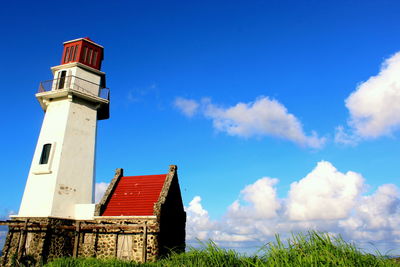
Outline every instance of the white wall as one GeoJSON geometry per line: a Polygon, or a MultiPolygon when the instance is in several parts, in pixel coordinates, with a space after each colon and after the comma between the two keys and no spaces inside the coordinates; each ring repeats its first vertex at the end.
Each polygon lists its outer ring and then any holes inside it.
{"type": "MultiPolygon", "coordinates": [[[[18,216],[23,217],[45,217],[50,216],[68,218],[75,218],[75,204],[91,204],[93,200],[94,174],[97,119],[96,103],[90,103],[73,96],[67,97],[63,96],[51,100],[48,104],[32,162],[18,216]],[[43,146],[47,143],[53,144],[48,164],[39,164],[43,146]]],[[[89,72],[76,66],[69,70],[97,84],[100,84],[100,76],[89,72]]]]}
{"type": "MultiPolygon", "coordinates": [[[[66,67],[60,69],[58,65],[54,73],[54,78],[57,79],[61,71],[67,71],[67,76],[68,76],[65,80],[65,86],[71,86],[71,88],[79,91],[91,93],[92,94],[98,96],[99,92],[99,85],[101,81],[101,76],[97,73],[89,71],[87,68],[79,67],[83,64],[78,65],[75,63],[71,64],[61,65],[66,67]],[[85,82],[89,80],[91,82],[85,82]]],[[[57,82],[53,82],[53,90],[57,90],[57,82]]]]}

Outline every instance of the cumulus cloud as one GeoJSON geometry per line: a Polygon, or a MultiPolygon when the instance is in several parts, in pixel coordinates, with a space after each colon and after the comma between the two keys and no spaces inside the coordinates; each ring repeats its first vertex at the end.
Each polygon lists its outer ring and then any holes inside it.
{"type": "Polygon", "coordinates": [[[266,219],[273,218],[277,216],[277,211],[280,209],[281,205],[277,198],[276,188],[274,186],[278,183],[278,179],[265,177],[258,180],[253,184],[247,186],[241,191],[239,199],[233,202],[233,203],[229,208],[229,216],[238,218],[243,217],[262,218],[266,219]],[[248,205],[244,205],[240,203],[243,202],[248,203],[248,205]]]}
{"type": "MultiPolygon", "coordinates": [[[[285,106],[280,103],[276,100],[268,97],[260,97],[253,102],[245,103],[238,103],[233,106],[225,108],[214,104],[208,99],[201,100],[201,111],[204,116],[212,120],[214,128],[221,132],[225,132],[229,135],[248,138],[251,137],[261,137],[268,136],[280,138],[288,140],[300,145],[313,148],[321,148],[325,142],[325,138],[318,137],[317,132],[312,132],[308,135],[304,132],[302,124],[293,114],[289,113],[285,106]]],[[[197,110],[199,104],[193,100],[179,98],[180,105],[184,107],[188,106],[189,114],[193,113],[192,109],[197,110]]],[[[186,115],[185,108],[180,108],[186,115]]]]}
{"type": "Polygon", "coordinates": [[[330,162],[322,161],[317,164],[316,168],[305,177],[298,182],[292,183],[289,192],[287,206],[287,214],[291,220],[313,220],[322,219],[326,220],[333,219],[341,219],[347,217],[355,203],[356,199],[363,190],[364,180],[360,174],[354,172],[340,173],[330,162]]]}
{"type": "MultiPolygon", "coordinates": [[[[380,72],[375,76],[370,77],[368,80],[360,84],[350,95],[345,101],[346,106],[350,114],[348,124],[350,128],[350,134],[345,139],[338,137],[336,141],[340,143],[346,143],[346,141],[356,138],[371,139],[386,135],[390,135],[400,128],[400,74],[400,51],[383,62],[380,72]]],[[[340,131],[336,133],[340,135],[344,132],[340,131]]]]}
{"type": "Polygon", "coordinates": [[[102,198],[104,194],[107,189],[109,184],[104,182],[100,182],[95,184],[95,203],[98,203],[102,198]]]}
{"type": "Polygon", "coordinates": [[[198,109],[199,105],[195,100],[187,99],[181,97],[177,97],[174,102],[174,106],[180,110],[184,115],[188,117],[192,117],[196,112],[198,109]]]}
{"type": "Polygon", "coordinates": [[[379,187],[374,194],[362,197],[355,209],[357,216],[348,218],[340,222],[340,225],[350,234],[357,238],[365,240],[384,239],[394,239],[394,241],[400,242],[400,202],[398,189],[395,185],[387,184],[379,187]]]}
{"type": "Polygon", "coordinates": [[[201,197],[197,196],[189,203],[189,207],[186,208],[187,216],[187,239],[192,240],[196,239],[196,238],[200,239],[205,240],[209,238],[210,232],[215,227],[215,223],[211,221],[207,211],[202,207],[201,202],[201,197]]]}
{"type": "Polygon", "coordinates": [[[365,181],[361,174],[350,171],[344,173],[339,171],[329,162],[321,161],[310,173],[298,181],[292,183],[286,198],[278,198],[276,191],[278,179],[265,177],[258,180],[241,190],[238,199],[234,200],[221,220],[215,221],[211,220],[206,209],[202,206],[200,197],[195,197],[188,206],[187,237],[188,241],[192,242],[197,238],[204,240],[211,239],[222,245],[241,247],[246,246],[259,246],[273,240],[275,234],[279,233],[282,237],[289,236],[291,232],[306,231],[312,229],[327,232],[333,235],[341,234],[345,239],[365,244],[367,242],[373,242],[379,248],[379,244],[384,244],[400,242],[400,197],[397,186],[390,184],[381,185],[373,194],[364,195],[366,186],[365,181]]]}

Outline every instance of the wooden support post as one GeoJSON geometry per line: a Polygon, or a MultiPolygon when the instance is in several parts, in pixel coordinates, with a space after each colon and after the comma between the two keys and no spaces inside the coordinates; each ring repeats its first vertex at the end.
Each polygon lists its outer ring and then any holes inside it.
{"type": "Polygon", "coordinates": [[[15,253],[18,254],[19,252],[21,240],[22,235],[22,231],[20,227],[20,232],[18,236],[18,239],[17,244],[19,245],[17,245],[15,253]]]}
{"type": "Polygon", "coordinates": [[[118,256],[118,238],[119,234],[118,232],[115,236],[115,246],[114,257],[117,258],[118,256]]]}
{"type": "Polygon", "coordinates": [[[18,258],[17,256],[19,263],[22,258],[24,254],[25,250],[26,239],[27,233],[27,226],[29,219],[26,219],[24,225],[23,229],[21,230],[18,251],[18,258]]]}
{"type": "Polygon", "coordinates": [[[80,221],[77,221],[76,224],[76,228],[74,244],[73,252],[73,256],[75,259],[78,255],[79,244],[80,232],[80,221]]]}
{"type": "Polygon", "coordinates": [[[97,251],[98,241],[99,235],[99,231],[98,229],[94,229],[93,232],[95,234],[94,238],[93,247],[93,256],[96,257],[97,257],[97,251]]]}
{"type": "Polygon", "coordinates": [[[143,243],[142,254],[142,258],[143,262],[146,262],[147,260],[147,222],[145,222],[143,226],[143,243]]]}
{"type": "Polygon", "coordinates": [[[48,251],[48,244],[51,240],[51,226],[47,223],[46,227],[40,227],[43,228],[43,234],[41,238],[42,246],[41,245],[40,256],[40,261],[44,263],[47,259],[48,251]]]}

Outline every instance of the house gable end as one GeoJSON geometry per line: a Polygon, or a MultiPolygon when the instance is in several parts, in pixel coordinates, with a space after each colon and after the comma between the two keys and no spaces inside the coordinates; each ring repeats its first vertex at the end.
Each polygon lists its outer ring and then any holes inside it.
{"type": "Polygon", "coordinates": [[[112,196],[112,195],[116,188],[121,177],[123,177],[123,169],[121,168],[117,168],[119,169],[116,169],[114,177],[110,183],[106,191],[101,200],[95,207],[95,211],[94,216],[101,216],[103,213],[108,203],[112,196]]]}
{"type": "Polygon", "coordinates": [[[178,178],[177,171],[177,166],[171,164],[170,169],[158,202],[155,205],[155,213],[159,219],[160,223],[160,230],[159,241],[160,255],[168,254],[172,250],[178,252],[183,252],[185,245],[185,235],[186,213],[184,210],[178,178]]]}

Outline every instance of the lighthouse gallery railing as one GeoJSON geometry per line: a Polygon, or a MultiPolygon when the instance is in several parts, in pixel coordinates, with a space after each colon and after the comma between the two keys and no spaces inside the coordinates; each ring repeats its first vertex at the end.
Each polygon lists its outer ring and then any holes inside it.
{"type": "Polygon", "coordinates": [[[40,82],[38,92],[40,93],[65,89],[71,89],[79,91],[83,93],[99,97],[105,99],[109,100],[109,88],[101,87],[100,85],[78,77],[76,76],[67,76],[59,78],[40,82]]]}

